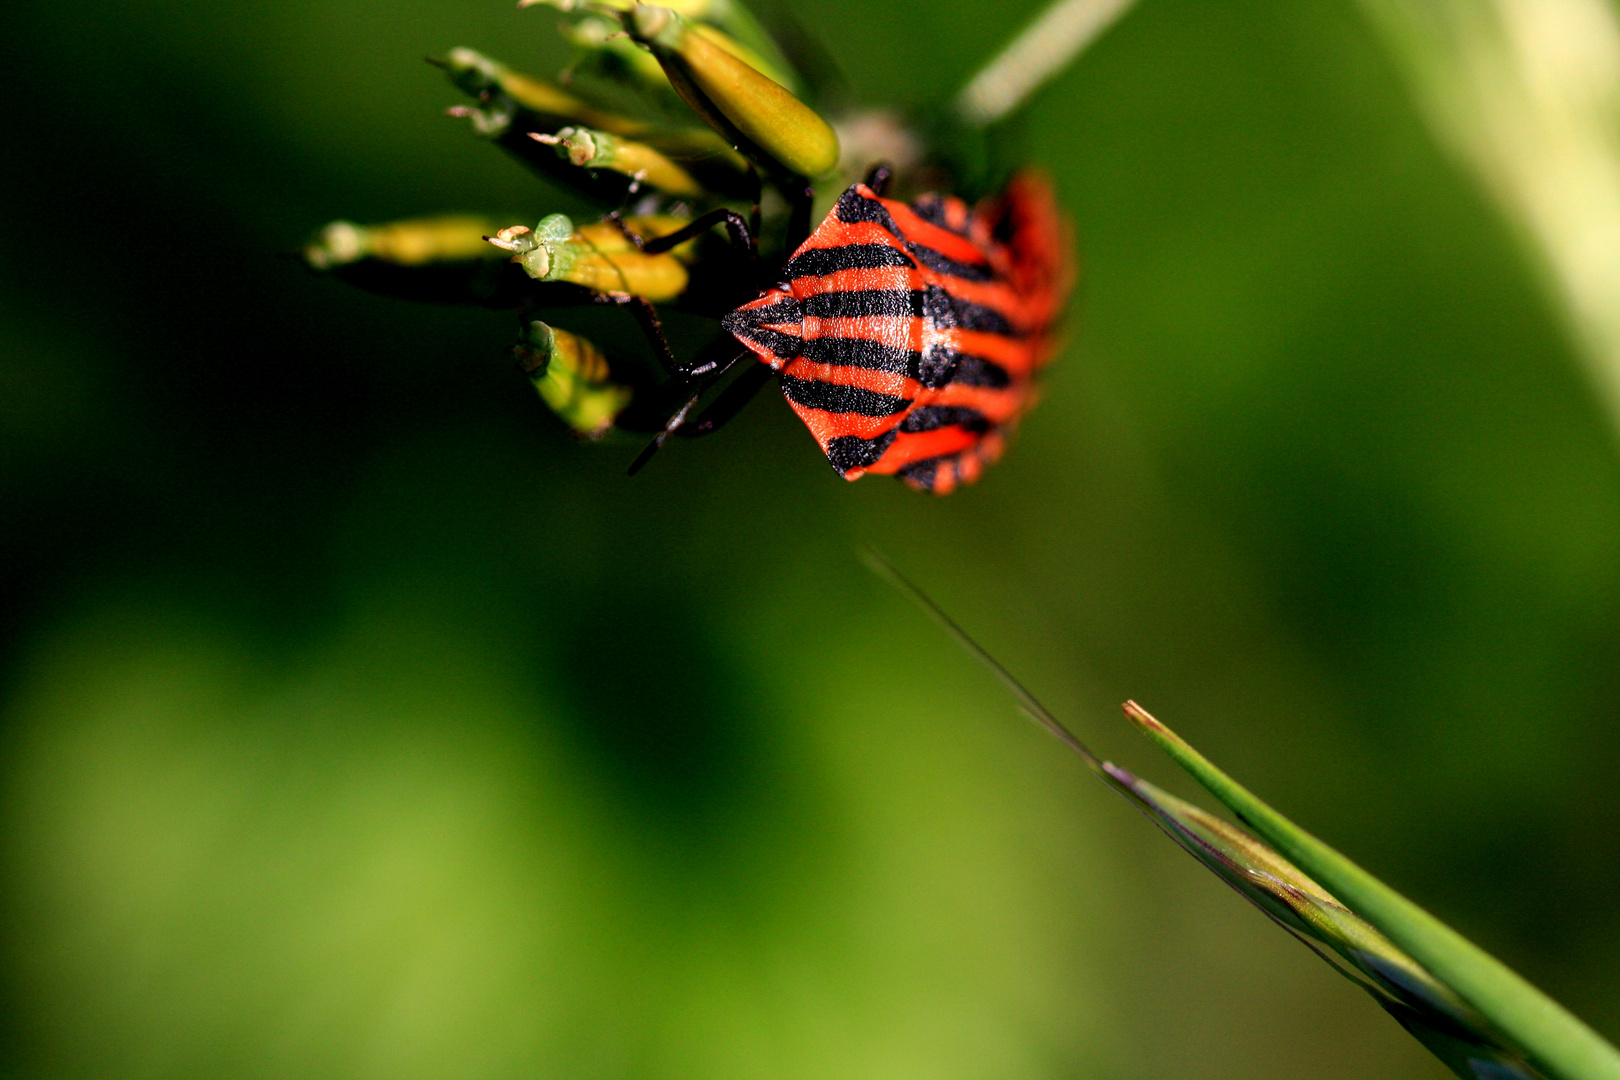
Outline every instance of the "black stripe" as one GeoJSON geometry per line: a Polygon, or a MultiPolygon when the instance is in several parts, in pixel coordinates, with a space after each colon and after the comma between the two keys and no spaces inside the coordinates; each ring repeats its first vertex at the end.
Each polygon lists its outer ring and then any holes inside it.
{"type": "MultiPolygon", "coordinates": [[[[962,329],[1014,338],[1013,328],[1000,311],[952,295],[935,284],[919,292],[894,288],[868,288],[809,296],[804,300],[804,314],[825,319],[859,319],[866,316],[923,316],[940,330],[962,329]]],[[[782,322],[797,322],[797,319],[781,319],[782,322]]]]}
{"type": "Polygon", "coordinates": [[[841,194],[835,206],[834,211],[838,219],[846,223],[868,222],[878,224],[897,237],[902,235],[887,208],[877,199],[864,196],[857,191],[855,186],[851,186],[841,194]]]}
{"type": "Polygon", "coordinates": [[[1007,319],[995,309],[954,296],[944,289],[936,285],[930,285],[924,298],[924,312],[939,328],[958,328],[1013,337],[1013,331],[1007,319]]]}
{"type": "Polygon", "coordinates": [[[912,462],[896,471],[896,475],[918,489],[931,492],[935,488],[937,467],[945,458],[937,457],[912,462]]]}
{"type": "Polygon", "coordinates": [[[986,264],[974,264],[958,262],[938,251],[907,239],[905,246],[923,265],[936,272],[974,281],[989,281],[995,276],[992,268],[986,264]]]}
{"type": "MultiPolygon", "coordinates": [[[[930,193],[921,196],[910,204],[911,210],[924,220],[941,228],[959,235],[967,236],[966,228],[956,228],[949,223],[946,211],[947,200],[944,196],[930,193]]],[[[970,212],[965,219],[964,226],[971,223],[972,216],[970,212]]]]}
{"type": "Polygon", "coordinates": [[[1012,381],[1009,373],[999,365],[982,357],[961,353],[953,353],[955,364],[953,372],[948,381],[953,384],[994,389],[1008,388],[1012,381]]]}
{"type": "Polygon", "coordinates": [[[918,291],[866,289],[864,290],[828,292],[807,297],[801,305],[805,314],[823,318],[853,318],[879,316],[900,317],[912,317],[924,314],[924,294],[918,291]]]}
{"type": "Polygon", "coordinates": [[[861,388],[814,380],[799,379],[783,375],[780,380],[783,393],[790,401],[806,407],[834,413],[852,413],[873,417],[891,416],[904,411],[912,404],[911,400],[878,393],[861,388]]]}
{"type": "Polygon", "coordinates": [[[724,327],[736,337],[746,343],[751,341],[767,349],[783,362],[791,360],[799,355],[805,343],[800,336],[762,327],[744,325],[724,327]]]}
{"type": "Polygon", "coordinates": [[[782,271],[783,280],[791,281],[797,278],[823,276],[840,271],[889,267],[915,267],[916,263],[898,248],[879,243],[869,244],[849,244],[833,247],[804,249],[787,262],[782,271]]]}
{"type": "Polygon", "coordinates": [[[819,363],[876,370],[916,378],[920,364],[920,353],[896,347],[882,342],[865,339],[833,337],[821,337],[803,341],[800,354],[806,359],[819,363]]]}
{"type": "Polygon", "coordinates": [[[994,275],[989,265],[961,263],[938,251],[905,238],[887,209],[877,200],[860,195],[853,186],[841,195],[835,207],[835,212],[839,220],[847,223],[868,222],[877,224],[901,240],[918,261],[932,270],[969,280],[990,280],[994,275]]]}
{"type": "Polygon", "coordinates": [[[917,407],[911,410],[900,424],[899,430],[908,433],[924,432],[951,426],[958,426],[969,432],[985,432],[991,427],[990,422],[982,413],[972,407],[935,405],[917,407]]]}
{"type": "Polygon", "coordinates": [[[830,439],[825,449],[826,455],[833,466],[841,475],[858,468],[863,469],[875,464],[896,438],[896,433],[893,429],[873,439],[864,439],[857,436],[841,436],[830,439]]]}
{"type": "Polygon", "coordinates": [[[960,326],[960,321],[956,304],[950,294],[938,285],[929,285],[922,298],[924,315],[937,329],[950,329],[960,326]]]}
{"type": "Polygon", "coordinates": [[[1007,336],[1016,336],[1009,322],[1001,313],[990,307],[957,299],[955,305],[960,327],[968,330],[1007,336]]]}
{"type": "Polygon", "coordinates": [[[928,319],[938,329],[958,328],[1015,337],[1007,318],[993,308],[955,297],[938,285],[929,285],[924,291],[902,290],[856,290],[824,293],[808,297],[802,303],[803,313],[824,318],[882,316],[904,317],[921,316],[928,319]]]}
{"type": "Polygon", "coordinates": [[[797,323],[801,321],[800,306],[794,299],[756,308],[745,307],[736,309],[722,318],[722,326],[730,332],[735,333],[731,325],[744,321],[751,325],[774,323],[797,323]]]}
{"type": "Polygon", "coordinates": [[[943,387],[952,381],[963,354],[940,344],[930,344],[920,357],[915,376],[921,384],[931,389],[943,387]]]}

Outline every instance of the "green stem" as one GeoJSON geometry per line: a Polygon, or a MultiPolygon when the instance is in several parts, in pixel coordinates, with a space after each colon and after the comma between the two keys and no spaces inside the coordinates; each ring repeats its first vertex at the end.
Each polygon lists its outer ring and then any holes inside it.
{"type": "Polygon", "coordinates": [[[1537,1066],[1555,1080],[1620,1080],[1620,1051],[1516,973],[1329,846],[1307,834],[1223,772],[1132,701],[1124,709],[1133,723],[1270,845],[1379,930],[1475,1008],[1521,1048],[1537,1066]]]}
{"type": "Polygon", "coordinates": [[[1074,58],[1125,12],[1135,0],[1055,0],[1037,19],[973,77],[959,93],[952,107],[960,119],[974,127],[985,127],[1001,119],[1024,103],[1036,89],[1062,71],[1074,58]]]}

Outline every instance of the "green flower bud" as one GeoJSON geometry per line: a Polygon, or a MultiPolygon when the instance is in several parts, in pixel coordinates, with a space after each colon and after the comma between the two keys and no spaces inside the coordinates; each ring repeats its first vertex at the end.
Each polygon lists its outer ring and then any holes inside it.
{"type": "MultiPolygon", "coordinates": [[[[444,69],[452,82],[465,93],[486,101],[484,112],[497,116],[504,113],[508,122],[515,107],[565,123],[574,122],[623,134],[633,135],[649,129],[649,124],[601,109],[544,80],[518,72],[495,60],[469,48],[459,47],[450,50],[446,57],[432,61],[444,69]]],[[[498,130],[481,130],[480,134],[495,135],[506,129],[503,124],[498,130]]],[[[472,110],[460,110],[457,114],[466,114],[472,110]]]]}
{"type": "Polygon", "coordinates": [[[632,389],[613,383],[610,367],[604,354],[587,339],[536,320],[528,322],[514,352],[521,368],[530,378],[544,402],[578,434],[588,438],[600,438],[611,426],[614,419],[631,401],[632,389]]]}
{"type": "MultiPolygon", "coordinates": [[[[564,125],[584,126],[641,142],[669,158],[678,159],[688,171],[696,173],[704,187],[722,194],[740,197],[752,190],[747,181],[748,162],[712,130],[690,126],[662,127],[591,104],[541,79],[519,73],[473,49],[457,47],[435,62],[458,88],[481,100],[478,106],[459,106],[449,110],[451,116],[469,119],[478,135],[495,140],[520,160],[565,182],[573,182],[525,152],[534,145],[524,135],[537,131],[549,133],[564,125]]],[[[665,94],[674,94],[656,60],[623,37],[624,46],[651,66],[665,94]]]]}
{"type": "Polygon", "coordinates": [[[333,276],[365,291],[405,299],[434,303],[473,304],[491,307],[516,307],[534,286],[516,267],[502,264],[501,252],[484,241],[495,225],[482,216],[449,215],[368,225],[345,221],[332,221],[307,242],[298,254],[310,269],[333,276]]]}
{"type": "Polygon", "coordinates": [[[638,4],[622,17],[631,38],[651,49],[681,97],[722,135],[768,171],[796,176],[815,177],[833,170],[838,160],[838,138],[828,123],[785,88],[719,42],[724,38],[711,28],[691,25],[670,8],[638,4]]]}
{"type": "Polygon", "coordinates": [[[689,278],[683,262],[671,253],[650,255],[638,250],[624,237],[622,249],[603,247],[577,232],[570,218],[557,213],[541,220],[533,229],[523,226],[508,227],[489,239],[490,243],[515,255],[514,259],[532,279],[548,282],[567,282],[600,292],[637,295],[654,302],[674,300],[685,291],[689,278]]]}
{"type": "Polygon", "coordinates": [[[361,225],[346,221],[334,221],[322,228],[301,251],[302,258],[312,269],[326,271],[367,259],[373,259],[399,266],[423,266],[431,264],[488,259],[493,255],[484,239],[492,230],[492,222],[482,217],[466,216],[444,216],[413,219],[373,225],[361,225]]]}
{"type": "Polygon", "coordinates": [[[578,167],[609,169],[674,195],[694,198],[704,194],[704,188],[685,170],[652,147],[602,131],[579,127],[564,127],[554,135],[536,133],[531,136],[537,141],[554,147],[559,155],[578,167]]]}
{"type": "MultiPolygon", "coordinates": [[[[727,43],[725,47],[774,80],[798,94],[801,90],[798,77],[775,41],[745,6],[735,0],[671,0],[665,5],[693,25],[716,30],[727,43]]],[[[588,8],[606,8],[627,14],[639,5],[639,0],[606,0],[602,3],[583,4],[578,0],[520,0],[519,8],[543,3],[566,13],[576,13],[588,8]]]]}

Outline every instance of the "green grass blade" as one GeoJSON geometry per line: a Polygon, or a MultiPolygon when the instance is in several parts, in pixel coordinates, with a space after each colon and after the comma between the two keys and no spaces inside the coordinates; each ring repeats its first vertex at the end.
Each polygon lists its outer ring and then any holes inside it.
{"type": "Polygon", "coordinates": [[[1332,848],[1301,829],[1223,772],[1133,701],[1124,708],[1134,724],[1265,841],[1400,947],[1510,1038],[1553,1080],[1620,1080],[1620,1051],[1522,977],[1332,848]]]}
{"type": "Polygon", "coordinates": [[[1543,1073],[1531,1067],[1499,1031],[1382,934],[1268,846],[1245,831],[1167,793],[1116,766],[1105,763],[1103,779],[1161,828],[1176,844],[1346,978],[1360,987],[1462,1080],[1548,1080],[1543,1073]]]}

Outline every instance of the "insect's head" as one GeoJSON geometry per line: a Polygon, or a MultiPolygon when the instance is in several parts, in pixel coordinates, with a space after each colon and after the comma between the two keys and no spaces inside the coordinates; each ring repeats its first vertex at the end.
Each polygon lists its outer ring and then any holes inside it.
{"type": "Polygon", "coordinates": [[[734,310],[721,320],[721,325],[774,370],[779,370],[800,353],[802,346],[802,313],[799,302],[785,286],[777,286],[763,292],[757,299],[734,310]]]}

